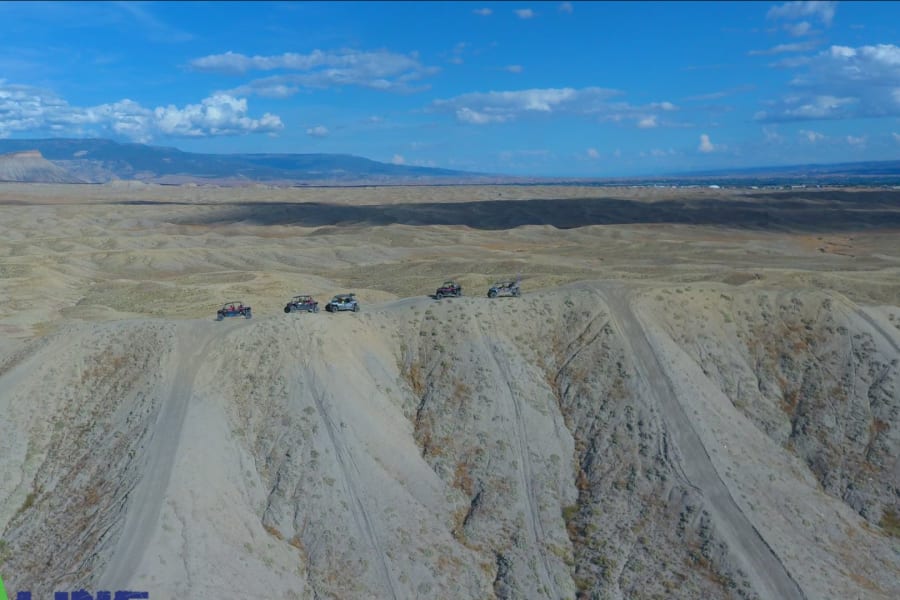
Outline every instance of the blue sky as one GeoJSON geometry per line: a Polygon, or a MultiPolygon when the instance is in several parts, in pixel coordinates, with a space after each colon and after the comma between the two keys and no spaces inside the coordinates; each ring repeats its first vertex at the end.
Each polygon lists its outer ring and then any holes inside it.
{"type": "Polygon", "coordinates": [[[900,159],[900,3],[892,2],[223,2],[0,2],[0,137],[104,137],[203,152],[348,153],[388,162],[522,175],[605,177],[767,165],[900,159]]]}

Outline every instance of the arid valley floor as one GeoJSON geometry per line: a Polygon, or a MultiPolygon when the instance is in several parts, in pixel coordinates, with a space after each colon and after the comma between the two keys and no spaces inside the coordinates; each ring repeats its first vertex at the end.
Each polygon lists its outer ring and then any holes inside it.
{"type": "Polygon", "coordinates": [[[755,190],[522,186],[304,188],[163,186],[118,182],[104,185],[0,184],[0,571],[8,591],[146,589],[154,599],[307,598],[898,598],[900,582],[900,191],[880,189],[755,190]],[[282,307],[292,295],[310,293],[322,303],[339,292],[356,292],[363,308],[358,314],[284,314],[282,307]],[[485,298],[491,282],[522,276],[522,298],[485,298]],[[254,318],[215,321],[215,310],[228,299],[252,305],[254,318]],[[436,301],[427,296],[447,278],[462,283],[465,297],[436,301]]]}

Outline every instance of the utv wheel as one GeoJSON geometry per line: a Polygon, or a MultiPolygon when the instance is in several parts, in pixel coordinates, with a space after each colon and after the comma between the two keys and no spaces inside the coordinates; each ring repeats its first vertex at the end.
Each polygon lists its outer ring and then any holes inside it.
{"type": "Polygon", "coordinates": [[[217,314],[216,319],[218,321],[222,321],[224,318],[225,317],[221,314],[217,314]]]}
{"type": "Polygon", "coordinates": [[[443,299],[444,296],[443,293],[437,293],[435,296],[436,299],[439,300],[443,299]]]}
{"type": "Polygon", "coordinates": [[[285,306],[284,308],[284,312],[286,313],[290,313],[291,312],[291,308],[289,306],[285,306]]]}
{"type": "Polygon", "coordinates": [[[357,304],[358,305],[354,305],[353,312],[359,312],[359,305],[357,304]]]}
{"type": "Polygon", "coordinates": [[[491,291],[488,293],[488,297],[494,299],[492,298],[496,298],[497,294],[497,292],[495,291],[491,291]]]}
{"type": "Polygon", "coordinates": [[[250,319],[252,316],[251,312],[250,311],[246,311],[244,315],[246,319],[250,319]]]}
{"type": "Polygon", "coordinates": [[[318,313],[319,311],[318,306],[314,306],[312,312],[314,313],[318,313]]]}

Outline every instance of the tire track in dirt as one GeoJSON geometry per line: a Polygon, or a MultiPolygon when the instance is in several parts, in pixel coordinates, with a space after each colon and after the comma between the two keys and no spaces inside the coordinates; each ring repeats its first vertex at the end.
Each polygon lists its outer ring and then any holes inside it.
{"type": "MultiPolygon", "coordinates": [[[[385,560],[385,552],[372,524],[372,519],[367,510],[355,481],[361,477],[360,469],[351,452],[340,438],[333,420],[327,408],[324,398],[326,394],[312,363],[313,357],[307,354],[304,358],[303,371],[297,375],[306,382],[320,418],[324,425],[340,471],[345,491],[350,500],[351,513],[358,530],[365,535],[380,568],[383,586],[388,590],[393,600],[398,600],[399,596],[388,565],[385,560]]],[[[295,327],[294,331],[303,348],[303,341],[295,327]]]]}
{"type": "MultiPolygon", "coordinates": [[[[497,343],[499,338],[495,320],[491,319],[491,326],[495,333],[494,340],[487,342],[488,352],[501,375],[508,392],[515,419],[517,444],[519,457],[518,466],[520,483],[524,491],[528,520],[529,543],[537,554],[543,567],[537,574],[550,598],[557,598],[561,597],[556,587],[552,569],[546,554],[545,542],[546,537],[540,515],[539,505],[534,488],[534,471],[527,445],[528,435],[520,401],[512,385],[513,378],[509,370],[509,366],[500,358],[505,356],[497,343]]],[[[483,327],[482,334],[487,340],[483,327]]]]}
{"type": "Polygon", "coordinates": [[[885,328],[863,307],[857,307],[855,312],[887,342],[900,357],[900,345],[890,331],[885,328]]]}
{"type": "Polygon", "coordinates": [[[110,560],[99,579],[98,586],[102,589],[124,589],[133,578],[155,531],[175,462],[184,423],[198,370],[214,341],[225,336],[235,328],[213,330],[203,321],[177,323],[176,346],[171,359],[175,364],[174,375],[170,382],[170,389],[163,401],[145,450],[146,464],[141,470],[141,479],[129,494],[124,523],[110,560]]]}
{"type": "Polygon", "coordinates": [[[700,489],[720,533],[733,553],[746,570],[748,578],[762,598],[777,600],[806,598],[804,593],[779,558],[737,504],[716,470],[702,441],[680,403],[670,380],[646,334],[644,326],[632,310],[627,293],[617,284],[605,284],[597,289],[609,308],[614,325],[631,351],[639,375],[646,384],[646,389],[659,407],[683,459],[682,469],[692,486],[700,489]]]}

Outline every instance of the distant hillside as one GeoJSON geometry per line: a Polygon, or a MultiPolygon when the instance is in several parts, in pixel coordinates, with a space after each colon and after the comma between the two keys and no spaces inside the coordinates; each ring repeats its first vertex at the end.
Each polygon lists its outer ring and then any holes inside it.
{"type": "Polygon", "coordinates": [[[52,183],[78,183],[82,181],[64,169],[45,159],[39,151],[31,149],[30,150],[0,154],[0,181],[7,182],[52,183]]]}
{"type": "Polygon", "coordinates": [[[715,179],[723,183],[734,183],[751,182],[762,185],[783,183],[834,184],[886,184],[895,185],[900,184],[900,160],[823,164],[815,164],[759,167],[740,169],[730,169],[676,173],[663,176],[660,180],[704,180],[715,179]]]}
{"type": "Polygon", "coordinates": [[[175,148],[133,144],[123,144],[103,139],[49,139],[27,140],[3,139],[0,143],[0,152],[38,151],[56,166],[73,174],[80,180],[97,183],[118,179],[164,183],[213,182],[218,183],[261,182],[284,183],[325,183],[460,180],[482,179],[484,175],[454,170],[382,163],[357,156],[338,154],[205,154],[184,152],[175,148]]]}

